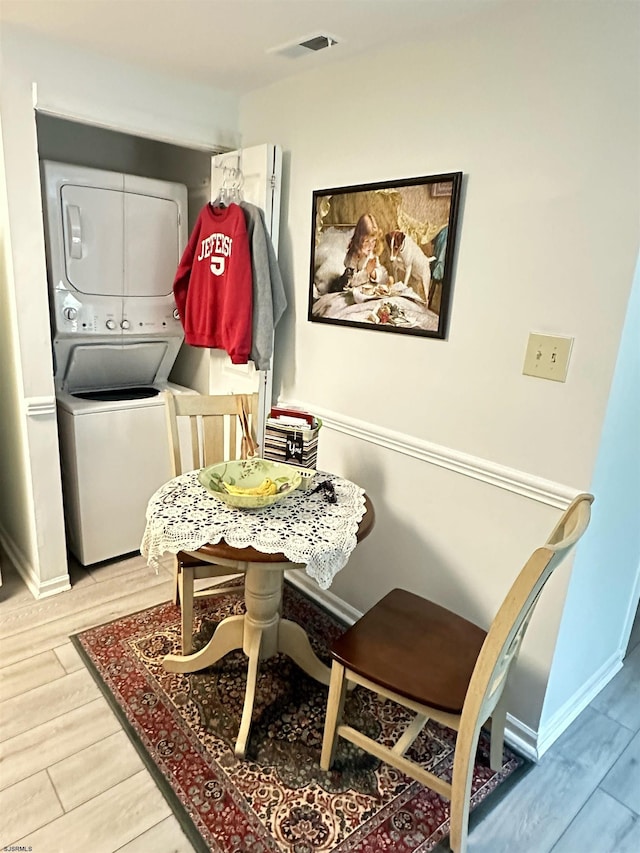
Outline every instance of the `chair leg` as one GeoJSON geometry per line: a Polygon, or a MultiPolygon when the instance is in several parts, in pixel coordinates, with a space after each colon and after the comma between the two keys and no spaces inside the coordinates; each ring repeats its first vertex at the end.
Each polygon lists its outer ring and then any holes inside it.
{"type": "Polygon", "coordinates": [[[491,716],[490,758],[490,766],[492,770],[497,771],[501,769],[503,760],[504,742],[504,733],[506,722],[506,708],[505,695],[503,693],[491,716]]]}
{"type": "Polygon", "coordinates": [[[404,756],[420,734],[429,720],[428,716],[418,713],[408,726],[391,751],[400,756],[404,756]]]}
{"type": "Polygon", "coordinates": [[[470,730],[461,726],[457,738],[453,770],[450,815],[450,847],[453,853],[466,853],[467,848],[468,826],[472,780],[479,734],[479,725],[470,730]]]}
{"type": "Polygon", "coordinates": [[[177,557],[174,559],[173,576],[173,601],[174,605],[178,605],[180,602],[180,566],[177,557]]]}
{"type": "Polygon", "coordinates": [[[333,660],[331,672],[323,741],[320,765],[323,770],[328,771],[333,763],[337,741],[337,727],[342,717],[346,692],[345,667],[333,660]]]}
{"type": "Polygon", "coordinates": [[[183,568],[178,577],[180,590],[182,645],[182,655],[190,655],[192,651],[193,625],[194,582],[193,572],[188,569],[183,568]]]}

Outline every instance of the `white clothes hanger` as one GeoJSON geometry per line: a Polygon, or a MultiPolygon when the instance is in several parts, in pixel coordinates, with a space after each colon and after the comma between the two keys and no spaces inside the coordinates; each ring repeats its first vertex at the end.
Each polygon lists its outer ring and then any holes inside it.
{"type": "Polygon", "coordinates": [[[244,182],[244,177],[240,168],[226,166],[222,164],[223,176],[223,181],[217,196],[213,203],[213,207],[225,207],[232,203],[239,203],[243,200],[242,189],[244,182]]]}

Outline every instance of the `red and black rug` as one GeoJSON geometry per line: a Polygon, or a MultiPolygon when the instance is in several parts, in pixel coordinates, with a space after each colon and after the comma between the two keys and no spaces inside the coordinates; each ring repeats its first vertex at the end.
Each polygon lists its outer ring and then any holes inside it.
{"type": "MultiPolygon", "coordinates": [[[[328,689],[305,675],[288,657],[279,654],[261,665],[246,760],[236,760],[233,750],[242,711],[247,663],[242,652],[233,652],[208,670],[188,675],[166,673],[161,664],[163,656],[180,648],[179,608],[167,603],[74,636],[74,643],[138,749],[195,848],[199,851],[317,853],[321,851],[365,851],[369,853],[415,853],[433,850],[448,834],[448,802],[397,771],[340,738],[332,773],[324,773],[319,764],[328,689]]],[[[371,736],[394,741],[407,719],[404,710],[357,687],[346,699],[345,719],[371,736]]],[[[329,664],[328,646],[345,628],[294,588],[285,585],[283,614],[305,626],[317,654],[329,664]]],[[[496,774],[489,767],[489,742],[483,735],[479,745],[471,805],[480,815],[527,763],[507,749],[502,769],[496,774]]],[[[412,757],[444,778],[450,778],[455,733],[431,722],[410,750],[412,757]]],[[[220,619],[243,610],[241,597],[230,594],[198,602],[196,649],[205,645],[220,619]]]]}

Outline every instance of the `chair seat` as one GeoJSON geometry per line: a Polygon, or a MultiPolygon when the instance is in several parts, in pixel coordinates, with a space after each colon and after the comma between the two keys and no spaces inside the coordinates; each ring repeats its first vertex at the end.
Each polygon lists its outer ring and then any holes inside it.
{"type": "Polygon", "coordinates": [[[179,551],[176,556],[180,566],[186,568],[198,566],[206,565],[206,561],[204,561],[186,552],[179,551]]]}
{"type": "Polygon", "coordinates": [[[461,712],[471,676],[487,631],[442,607],[405,590],[394,589],[335,641],[331,649],[333,658],[350,670],[404,697],[443,711],[457,714],[461,712]],[[417,624],[422,632],[416,635],[417,624]],[[429,666],[432,661],[438,666],[429,666]]]}

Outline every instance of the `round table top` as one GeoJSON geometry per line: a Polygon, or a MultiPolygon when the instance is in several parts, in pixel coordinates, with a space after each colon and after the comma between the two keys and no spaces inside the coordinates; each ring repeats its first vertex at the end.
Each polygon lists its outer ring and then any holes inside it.
{"type": "MultiPolygon", "coordinates": [[[[279,563],[290,562],[283,552],[272,554],[260,552],[252,547],[238,548],[230,546],[223,540],[219,543],[203,545],[196,551],[190,553],[201,555],[202,560],[209,561],[221,558],[246,562],[279,563]]],[[[373,528],[375,521],[375,510],[369,497],[365,493],[365,512],[360,522],[356,536],[358,543],[367,537],[373,528]]],[[[183,558],[184,552],[179,555],[180,561],[187,562],[183,558]]]]}

